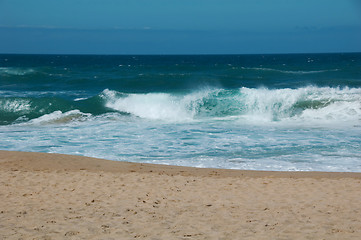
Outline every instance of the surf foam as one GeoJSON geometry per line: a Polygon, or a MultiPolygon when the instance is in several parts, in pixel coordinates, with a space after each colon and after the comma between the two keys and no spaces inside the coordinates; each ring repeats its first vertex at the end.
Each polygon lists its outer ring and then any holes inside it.
{"type": "Polygon", "coordinates": [[[261,88],[255,89],[245,87],[238,90],[212,89],[203,90],[183,95],[174,95],[167,93],[131,94],[124,94],[109,90],[104,90],[102,94],[106,102],[106,107],[122,112],[125,112],[142,118],[149,119],[178,121],[215,118],[236,117],[252,122],[270,122],[313,121],[322,123],[322,121],[357,122],[361,120],[361,89],[355,88],[334,88],[326,87],[322,88],[316,87],[307,87],[295,89],[273,89],[261,88]]]}
{"type": "Polygon", "coordinates": [[[11,75],[22,76],[28,74],[30,74],[36,72],[33,69],[29,68],[25,68],[7,67],[0,67],[0,75],[11,75]]]}
{"type": "Polygon", "coordinates": [[[80,121],[85,121],[86,119],[87,118],[91,116],[91,114],[83,113],[78,110],[70,110],[72,111],[65,112],[59,111],[55,111],[49,114],[46,114],[40,117],[30,120],[27,124],[39,125],[48,124],[56,124],[73,122],[80,121]]]}

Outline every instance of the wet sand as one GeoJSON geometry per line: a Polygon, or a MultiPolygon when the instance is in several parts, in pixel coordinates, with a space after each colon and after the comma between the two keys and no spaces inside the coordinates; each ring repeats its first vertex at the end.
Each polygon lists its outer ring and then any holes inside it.
{"type": "Polygon", "coordinates": [[[289,172],[272,172],[193,168],[109,161],[100,159],[58,154],[32,153],[0,151],[0,239],[361,239],[361,173],[289,172]]]}

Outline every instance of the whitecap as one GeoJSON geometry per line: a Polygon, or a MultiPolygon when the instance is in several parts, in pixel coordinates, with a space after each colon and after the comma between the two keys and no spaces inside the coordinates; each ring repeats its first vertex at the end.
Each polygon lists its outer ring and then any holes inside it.
{"type": "Polygon", "coordinates": [[[63,124],[67,123],[80,121],[84,121],[92,115],[88,113],[82,113],[81,111],[77,110],[70,110],[72,111],[65,112],[59,111],[55,111],[49,114],[46,114],[37,118],[31,120],[27,123],[25,124],[37,125],[58,124],[63,124]]]}
{"type": "Polygon", "coordinates": [[[14,75],[21,76],[33,73],[36,71],[30,68],[25,68],[7,67],[0,67],[0,74],[3,75],[14,75]]]}

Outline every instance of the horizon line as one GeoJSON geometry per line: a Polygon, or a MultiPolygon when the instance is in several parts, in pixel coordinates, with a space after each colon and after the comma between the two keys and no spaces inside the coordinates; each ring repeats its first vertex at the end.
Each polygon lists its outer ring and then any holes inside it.
{"type": "Polygon", "coordinates": [[[293,55],[316,54],[360,54],[361,51],[339,51],[341,52],[335,51],[329,52],[286,52],[282,53],[282,52],[259,53],[5,53],[0,53],[0,55],[57,55],[88,56],[206,56],[229,55],[293,55]]]}

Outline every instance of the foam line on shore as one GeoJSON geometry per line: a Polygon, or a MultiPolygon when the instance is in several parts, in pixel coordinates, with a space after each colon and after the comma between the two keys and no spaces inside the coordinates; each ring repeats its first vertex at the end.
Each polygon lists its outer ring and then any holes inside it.
{"type": "Polygon", "coordinates": [[[57,171],[61,170],[74,171],[79,171],[83,170],[93,172],[99,172],[97,171],[124,173],[136,172],[141,173],[150,173],[170,175],[195,176],[239,177],[265,177],[288,178],[331,178],[335,179],[344,178],[357,178],[361,179],[361,173],[353,172],[318,172],[268,171],[239,170],[227,169],[199,168],[176,166],[139,163],[121,162],[80,156],[60,154],[28,152],[4,151],[0,150],[0,168],[23,171],[57,171]]]}

